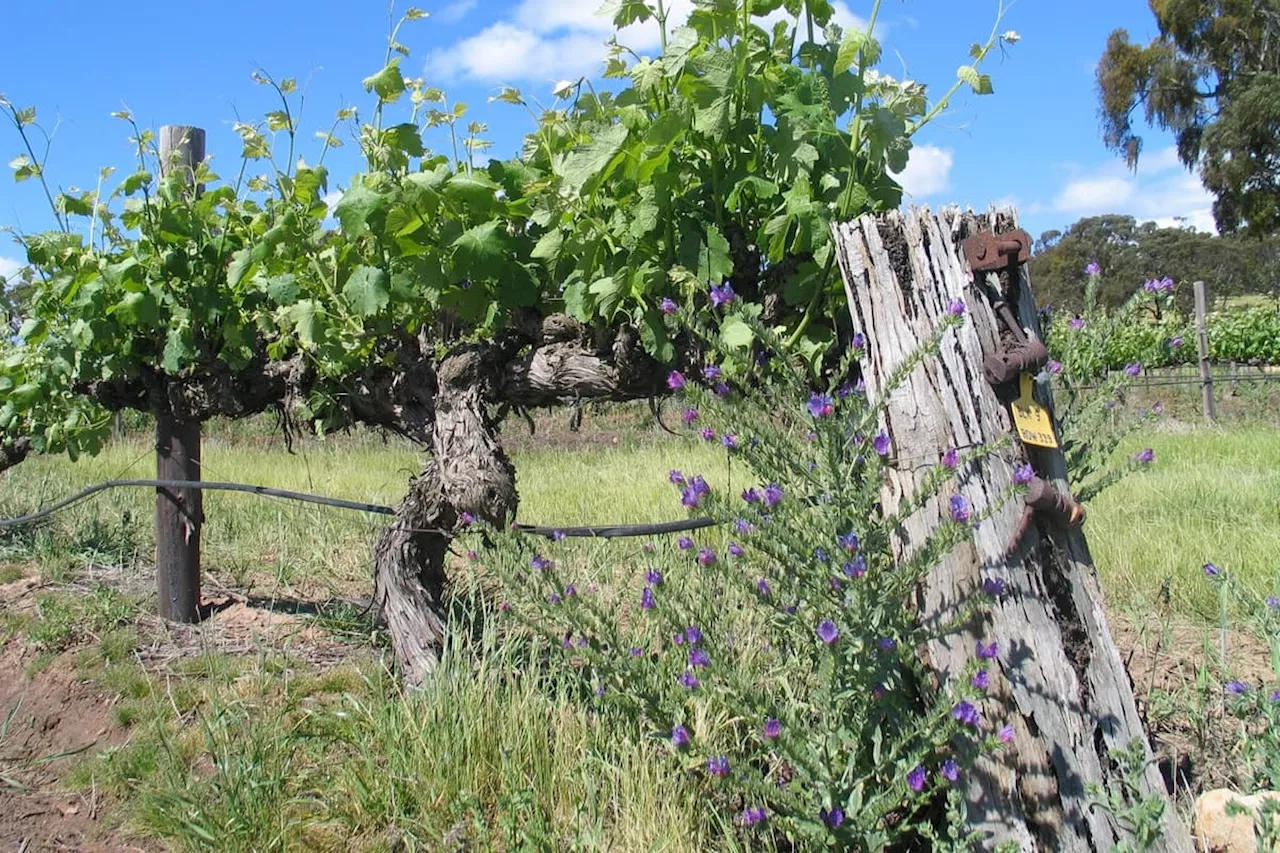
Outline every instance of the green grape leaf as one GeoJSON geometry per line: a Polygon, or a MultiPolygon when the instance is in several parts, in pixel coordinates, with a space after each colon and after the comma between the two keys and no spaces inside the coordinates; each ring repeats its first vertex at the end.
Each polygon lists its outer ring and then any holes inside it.
{"type": "Polygon", "coordinates": [[[367,223],[372,229],[379,225],[385,215],[387,200],[385,196],[362,185],[357,185],[345,192],[335,209],[334,214],[339,221],[345,235],[349,238],[356,236],[367,223]]]}
{"type": "Polygon", "coordinates": [[[393,58],[388,65],[375,74],[365,78],[363,84],[366,92],[375,92],[382,103],[388,103],[396,101],[406,89],[403,75],[399,69],[400,58],[393,58]]]}
{"type": "Polygon", "coordinates": [[[614,124],[597,133],[591,141],[579,147],[565,159],[560,171],[564,184],[564,188],[572,195],[579,195],[587,184],[598,177],[604,176],[610,163],[622,148],[628,138],[629,130],[621,124],[614,124]]]}
{"type": "Polygon", "coordinates": [[[367,318],[376,314],[388,305],[390,300],[390,284],[386,272],[379,268],[362,265],[355,268],[345,284],[342,291],[344,296],[359,316],[367,318]]]}

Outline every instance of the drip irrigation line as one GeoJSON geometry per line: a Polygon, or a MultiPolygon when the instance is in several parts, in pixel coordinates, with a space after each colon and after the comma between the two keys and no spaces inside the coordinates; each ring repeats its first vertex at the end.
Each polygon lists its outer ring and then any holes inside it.
{"type": "MultiPolygon", "coordinates": [[[[145,479],[120,479],[96,484],[40,510],[20,517],[0,520],[0,530],[25,526],[40,521],[108,489],[127,487],[143,487],[163,489],[190,489],[239,492],[389,516],[397,513],[393,507],[255,485],[226,482],[145,479]]],[[[584,538],[621,538],[693,531],[719,524],[713,519],[705,518],[637,525],[613,525],[562,527],[522,524],[514,525],[518,531],[533,535],[549,536],[553,534],[584,538]]]]}

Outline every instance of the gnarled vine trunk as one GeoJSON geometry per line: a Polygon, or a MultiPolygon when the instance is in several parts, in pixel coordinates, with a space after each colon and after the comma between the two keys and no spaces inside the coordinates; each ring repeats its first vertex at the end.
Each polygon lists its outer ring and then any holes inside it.
{"type": "MultiPolygon", "coordinates": [[[[1010,557],[1005,555],[1020,526],[1024,503],[1007,501],[977,527],[972,543],[956,549],[930,575],[919,590],[918,605],[925,623],[948,623],[985,579],[1003,578],[1008,591],[984,618],[928,643],[926,661],[943,682],[958,676],[973,657],[978,640],[999,642],[1000,655],[983,714],[987,726],[1014,725],[1012,748],[981,759],[965,782],[970,825],[988,838],[984,850],[1010,841],[1023,851],[1105,851],[1127,836],[1115,817],[1092,805],[1085,786],[1095,782],[1114,794],[1123,791],[1122,773],[1111,755],[1138,739],[1148,760],[1151,752],[1137,711],[1130,681],[1108,628],[1100,588],[1083,532],[1038,514],[1010,557]]],[[[897,462],[884,483],[883,500],[890,513],[917,489],[948,447],[971,448],[990,445],[1014,434],[1009,408],[984,377],[983,360],[1000,349],[1000,334],[988,294],[1001,292],[1015,307],[1021,326],[1038,339],[1040,332],[1025,266],[1010,274],[987,274],[977,283],[957,245],[961,239],[986,224],[969,214],[914,211],[860,219],[836,227],[838,252],[854,326],[870,340],[863,373],[870,396],[877,399],[895,368],[930,338],[954,299],[963,299],[968,308],[965,325],[944,339],[938,357],[926,359],[890,397],[886,419],[897,462]]],[[[961,470],[960,489],[976,516],[1001,503],[1015,465],[1030,461],[1039,476],[1069,495],[1062,452],[1019,443],[1015,433],[1012,445],[961,470]]],[[[1164,799],[1166,832],[1152,850],[1190,852],[1189,835],[1176,818],[1158,770],[1152,765],[1139,775],[1139,797],[1164,799]]],[[[910,518],[895,549],[909,555],[949,513],[949,495],[940,495],[910,518]]],[[[1046,381],[1038,381],[1037,398],[1052,406],[1046,381]]],[[[1001,217],[997,230],[1014,227],[1010,218],[1001,217]]]]}

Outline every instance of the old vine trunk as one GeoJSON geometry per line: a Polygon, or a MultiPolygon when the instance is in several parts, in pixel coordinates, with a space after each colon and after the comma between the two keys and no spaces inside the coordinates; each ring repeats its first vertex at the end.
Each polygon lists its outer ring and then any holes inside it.
{"type": "MultiPolygon", "coordinates": [[[[1010,841],[1023,851],[1110,851],[1127,834],[1112,815],[1092,805],[1085,787],[1094,782],[1117,794],[1124,789],[1112,754],[1138,739],[1151,757],[1130,682],[1108,628],[1099,584],[1082,530],[1037,516],[1011,557],[1005,557],[1024,510],[1020,501],[1008,501],[977,527],[972,544],[957,549],[934,570],[918,592],[918,607],[926,623],[946,621],[986,578],[1004,578],[1008,591],[985,617],[928,644],[927,662],[943,683],[961,673],[979,640],[999,642],[1000,658],[983,716],[989,727],[1012,723],[1016,734],[1010,749],[981,759],[966,784],[970,826],[986,835],[985,850],[1010,841]]],[[[1025,330],[1038,339],[1040,332],[1025,266],[1012,273],[986,274],[976,283],[958,246],[961,239],[998,218],[914,211],[860,219],[836,227],[838,253],[854,325],[871,343],[863,374],[872,399],[881,393],[891,372],[929,338],[955,298],[969,307],[964,327],[946,336],[938,357],[927,359],[890,397],[885,424],[898,457],[882,491],[887,511],[894,511],[949,447],[977,448],[1015,436],[1010,445],[962,469],[958,488],[978,515],[1002,500],[1014,466],[1030,461],[1039,475],[1067,494],[1065,461],[1060,451],[1021,445],[1014,433],[1009,409],[983,377],[983,358],[999,351],[999,329],[988,297],[991,290],[1008,295],[1025,330]]],[[[1141,796],[1165,799],[1167,831],[1152,850],[1190,852],[1190,838],[1175,816],[1159,772],[1152,763],[1140,777],[1141,796]]],[[[896,545],[899,555],[910,554],[947,515],[949,496],[944,493],[911,518],[896,545]]],[[[1037,397],[1052,405],[1046,380],[1038,380],[1037,397]]],[[[1007,216],[1001,216],[996,230],[1015,227],[1007,216]]]]}

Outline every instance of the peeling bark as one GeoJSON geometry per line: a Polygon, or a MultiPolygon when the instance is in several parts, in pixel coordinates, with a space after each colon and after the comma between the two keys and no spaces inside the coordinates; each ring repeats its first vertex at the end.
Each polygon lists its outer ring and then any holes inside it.
{"type": "MultiPolygon", "coordinates": [[[[977,527],[973,541],[953,551],[929,576],[918,591],[917,604],[925,624],[946,624],[986,577],[1003,577],[1009,591],[984,619],[929,643],[925,660],[943,683],[958,676],[973,654],[977,640],[998,641],[1001,654],[982,713],[988,727],[1014,723],[1015,737],[1010,749],[981,759],[965,781],[971,826],[988,837],[991,847],[1010,841],[1023,851],[1100,851],[1113,849],[1125,832],[1108,813],[1092,807],[1084,788],[1090,781],[1118,791],[1117,770],[1107,753],[1138,739],[1147,744],[1130,683],[1106,623],[1101,592],[1083,533],[1037,517],[1011,560],[1005,554],[1021,519],[1022,502],[1007,502],[977,527]]],[[[855,329],[866,333],[870,347],[863,371],[870,398],[877,398],[893,370],[930,337],[955,298],[969,306],[965,325],[944,338],[938,357],[927,359],[890,397],[885,421],[897,460],[881,492],[889,513],[916,490],[949,446],[968,448],[991,444],[1013,433],[1010,411],[983,377],[983,357],[999,350],[1001,333],[984,292],[975,285],[957,243],[980,224],[971,216],[913,211],[859,219],[836,227],[838,252],[855,329]]],[[[1013,447],[962,469],[959,488],[977,516],[999,503],[1015,465],[1030,459],[1039,475],[1067,494],[1063,453],[1015,443],[1013,447]]],[[[941,494],[908,520],[894,549],[908,556],[948,514],[949,494],[941,494]]],[[[1154,765],[1142,776],[1142,795],[1166,799],[1167,832],[1152,850],[1190,852],[1189,836],[1178,820],[1154,765]]],[[[1031,335],[1041,336],[1025,269],[1008,285],[992,274],[981,283],[1017,294],[1018,317],[1031,335]]],[[[1041,382],[1038,394],[1047,403],[1047,382],[1041,382]]]]}

